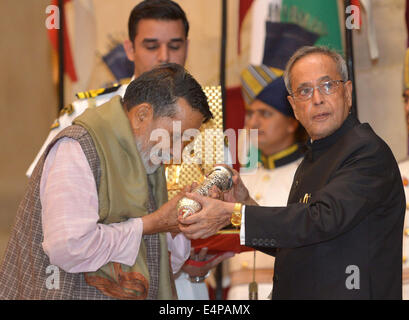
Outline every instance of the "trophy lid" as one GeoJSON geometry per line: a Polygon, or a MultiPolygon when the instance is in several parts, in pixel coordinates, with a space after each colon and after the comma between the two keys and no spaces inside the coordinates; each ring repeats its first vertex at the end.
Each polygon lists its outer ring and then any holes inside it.
{"type": "Polygon", "coordinates": [[[233,173],[231,169],[227,167],[223,166],[215,166],[210,174],[216,173],[224,176],[226,178],[222,180],[223,184],[223,190],[221,191],[225,191],[231,189],[233,185],[232,176],[233,178],[233,173]]]}

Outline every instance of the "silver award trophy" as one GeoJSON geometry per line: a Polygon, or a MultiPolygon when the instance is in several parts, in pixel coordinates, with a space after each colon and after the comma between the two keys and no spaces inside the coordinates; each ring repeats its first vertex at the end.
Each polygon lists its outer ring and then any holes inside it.
{"type": "MultiPolygon", "coordinates": [[[[192,193],[196,193],[204,196],[208,196],[209,191],[213,186],[217,186],[221,191],[226,191],[230,190],[233,184],[232,178],[233,174],[231,170],[225,167],[221,166],[215,166],[211,172],[205,179],[202,184],[193,190],[192,193]]],[[[178,201],[177,207],[178,213],[184,218],[189,216],[193,214],[201,209],[201,205],[196,201],[185,197],[178,201]]]]}

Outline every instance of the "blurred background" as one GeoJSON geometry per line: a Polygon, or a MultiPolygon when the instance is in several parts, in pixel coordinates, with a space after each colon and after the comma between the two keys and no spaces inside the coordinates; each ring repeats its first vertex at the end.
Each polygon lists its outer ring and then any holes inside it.
{"type": "MultiPolygon", "coordinates": [[[[59,98],[57,80],[56,55],[46,27],[47,7],[53,2],[48,0],[18,1],[2,0],[0,4],[0,31],[2,39],[0,43],[0,151],[0,257],[4,251],[15,214],[28,180],[25,173],[39,150],[48,133],[50,126],[59,113],[59,98]]],[[[405,20],[405,0],[374,0],[360,2],[370,6],[361,11],[360,29],[352,30],[355,78],[358,116],[361,122],[369,122],[374,129],[390,146],[397,160],[401,160],[407,156],[407,134],[405,124],[402,96],[403,63],[407,40],[405,20]]],[[[75,92],[109,86],[118,80],[112,67],[104,60],[127,36],[127,24],[129,12],[140,1],[130,0],[66,0],[65,8],[68,37],[70,43],[76,77],[66,73],[64,84],[64,105],[75,99],[75,92]]],[[[247,65],[261,63],[260,53],[263,49],[265,36],[256,37],[263,29],[266,19],[268,0],[243,1],[239,0],[227,0],[226,5],[226,86],[228,94],[227,127],[239,128],[243,123],[244,108],[240,96],[240,73],[247,65]]],[[[188,59],[186,67],[203,86],[220,84],[221,37],[222,21],[222,0],[176,0],[186,12],[191,27],[188,59]]],[[[332,15],[325,11],[322,17],[318,11],[312,11],[313,22],[320,36],[317,43],[330,45],[340,51],[345,51],[345,22],[349,15],[344,13],[344,1],[324,0],[326,6],[329,2],[337,11],[332,15]]],[[[289,7],[299,5],[302,10],[309,10],[305,4],[318,3],[314,0],[283,0],[289,7]]]]}

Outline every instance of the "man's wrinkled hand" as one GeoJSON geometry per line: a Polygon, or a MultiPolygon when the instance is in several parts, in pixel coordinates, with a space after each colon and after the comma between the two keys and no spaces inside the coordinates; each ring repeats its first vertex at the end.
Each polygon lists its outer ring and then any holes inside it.
{"type": "Polygon", "coordinates": [[[233,180],[233,185],[231,189],[222,193],[216,186],[212,187],[211,192],[209,195],[210,197],[219,199],[228,202],[237,202],[244,203],[249,202],[250,197],[249,192],[242,180],[239,173],[234,169],[226,165],[222,164],[218,164],[217,166],[223,166],[229,169],[233,173],[232,182],[233,180]]]}
{"type": "Polygon", "coordinates": [[[143,217],[144,229],[144,234],[151,234],[161,232],[170,232],[173,237],[180,232],[178,218],[177,205],[179,200],[186,196],[186,193],[191,191],[191,186],[186,186],[183,190],[170,200],[164,204],[157,210],[153,213],[143,217]]]}
{"type": "Polygon", "coordinates": [[[179,227],[186,237],[192,239],[203,239],[211,236],[224,227],[230,224],[230,218],[233,211],[234,205],[233,203],[229,203],[192,193],[187,193],[186,196],[191,199],[198,201],[201,205],[202,209],[188,217],[179,216],[179,227]]]}

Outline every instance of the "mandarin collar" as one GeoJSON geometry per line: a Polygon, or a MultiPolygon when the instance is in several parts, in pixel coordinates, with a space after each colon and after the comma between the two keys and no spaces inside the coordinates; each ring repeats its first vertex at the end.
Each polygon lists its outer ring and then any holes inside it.
{"type": "Polygon", "coordinates": [[[334,132],[330,135],[326,137],[312,142],[309,140],[306,145],[307,149],[307,153],[311,153],[310,156],[315,155],[321,151],[327,149],[337,142],[338,139],[347,133],[350,129],[354,127],[360,123],[356,116],[350,113],[347,117],[343,123],[340,128],[339,128],[334,132]]]}

